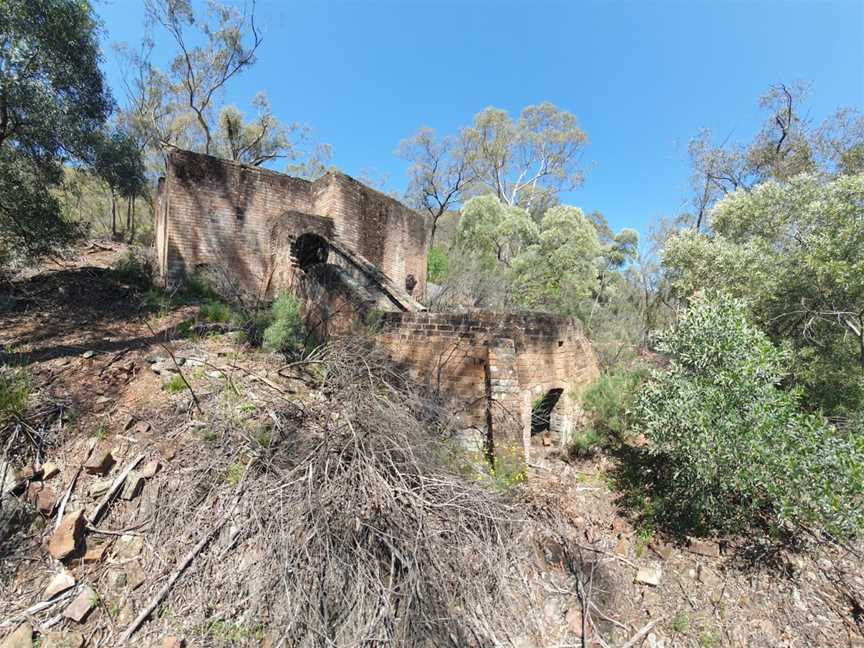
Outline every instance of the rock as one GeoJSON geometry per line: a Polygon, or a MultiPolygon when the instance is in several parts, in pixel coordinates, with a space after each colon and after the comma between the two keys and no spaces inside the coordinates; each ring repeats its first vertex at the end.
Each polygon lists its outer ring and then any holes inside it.
{"type": "Polygon", "coordinates": [[[75,578],[67,572],[61,572],[53,576],[49,582],[43,594],[44,600],[49,600],[58,594],[68,590],[75,585],[75,578]]]}
{"type": "Polygon", "coordinates": [[[12,493],[21,486],[21,482],[17,479],[17,472],[10,462],[0,462],[0,480],[2,480],[2,494],[12,493]]]}
{"type": "Polygon", "coordinates": [[[631,532],[632,530],[629,523],[625,518],[621,517],[615,517],[612,522],[611,529],[614,534],[627,533],[631,532]]]}
{"type": "Polygon", "coordinates": [[[59,526],[50,539],[48,545],[48,550],[52,557],[58,560],[62,560],[72,554],[80,544],[82,540],[85,523],[84,512],[80,510],[65,515],[61,521],[59,526]]]}
{"type": "Polygon", "coordinates": [[[96,353],[92,350],[88,350],[83,353],[81,357],[85,359],[89,359],[93,357],[96,353]]]}
{"type": "Polygon", "coordinates": [[[42,637],[41,648],[82,648],[84,645],[84,636],[78,632],[48,632],[40,636],[42,637]]]}
{"type": "Polygon", "coordinates": [[[28,480],[37,480],[41,478],[43,471],[40,467],[29,465],[22,468],[17,474],[17,478],[19,481],[28,480]]]}
{"type": "Polygon", "coordinates": [[[664,560],[668,560],[671,558],[673,551],[671,545],[666,544],[658,540],[652,539],[648,544],[649,549],[660,558],[664,560]]]}
{"type": "Polygon", "coordinates": [[[109,403],[113,401],[114,399],[108,396],[102,395],[104,396],[99,396],[96,400],[96,405],[101,405],[109,403]]]}
{"type": "Polygon", "coordinates": [[[92,544],[94,545],[88,546],[82,558],[82,562],[85,564],[91,564],[101,562],[107,550],[107,544],[92,544]]]}
{"type": "Polygon", "coordinates": [[[156,475],[160,469],[162,465],[156,460],[155,460],[148,463],[143,467],[139,473],[144,479],[149,479],[156,475]]]}
{"type": "Polygon", "coordinates": [[[543,435],[542,439],[542,443],[544,447],[548,447],[552,445],[553,444],[551,435],[547,432],[546,431],[543,435]]]}
{"type": "Polygon", "coordinates": [[[43,474],[42,477],[43,480],[47,480],[55,476],[60,472],[59,468],[56,464],[51,462],[46,462],[42,467],[43,474]]]}
{"type": "Polygon", "coordinates": [[[121,626],[128,626],[136,617],[135,610],[130,601],[125,601],[120,609],[116,619],[117,623],[121,626]]]}
{"type": "Polygon", "coordinates": [[[722,584],[721,578],[713,571],[699,564],[697,579],[710,590],[717,588],[722,584]]]}
{"type": "Polygon", "coordinates": [[[139,495],[144,484],[144,477],[139,473],[133,471],[129,473],[125,481],[121,495],[121,498],[125,500],[132,500],[139,495]]]}
{"type": "Polygon", "coordinates": [[[121,560],[138,558],[143,550],[143,540],[140,536],[124,535],[119,538],[114,547],[116,557],[121,560]]]}
{"type": "Polygon", "coordinates": [[[614,549],[614,553],[621,556],[626,556],[628,553],[630,545],[630,542],[628,538],[624,537],[619,540],[614,549]]]}
{"type": "Polygon", "coordinates": [[[126,583],[130,591],[133,591],[142,585],[146,580],[146,574],[137,561],[126,566],[126,583]]]}
{"type": "Polygon", "coordinates": [[[151,423],[144,421],[138,421],[132,429],[132,433],[137,434],[143,434],[147,432],[151,429],[151,423]]]}
{"type": "Polygon", "coordinates": [[[94,590],[86,585],[63,612],[63,616],[76,622],[80,623],[84,621],[89,613],[96,605],[98,601],[98,596],[94,590]]]}
{"type": "Polygon", "coordinates": [[[96,499],[100,497],[109,490],[112,485],[114,480],[110,479],[105,479],[96,481],[89,485],[87,491],[88,495],[93,498],[96,499]]]}
{"type": "Polygon", "coordinates": [[[660,583],[662,573],[659,567],[640,567],[637,572],[636,578],[636,582],[657,587],[660,583]]]}
{"type": "Polygon", "coordinates": [[[114,460],[110,450],[104,450],[102,451],[98,451],[93,454],[84,466],[84,469],[91,474],[107,474],[112,466],[113,466],[114,460]]]}
{"type": "Polygon", "coordinates": [[[583,617],[582,612],[577,606],[569,609],[565,617],[568,627],[573,634],[578,637],[582,637],[582,631],[583,617]]]}
{"type": "Polygon", "coordinates": [[[720,553],[719,545],[715,542],[702,540],[695,538],[688,538],[688,550],[692,553],[708,557],[719,557],[720,553]]]}
{"type": "Polygon", "coordinates": [[[54,509],[56,504],[57,496],[54,490],[38,482],[29,484],[27,489],[26,498],[37,510],[41,514],[45,516],[50,516],[54,509]]]}
{"type": "Polygon", "coordinates": [[[0,646],[0,648],[32,648],[33,645],[32,640],[33,631],[32,626],[28,623],[22,623],[10,634],[6,638],[0,646]]]}
{"type": "Polygon", "coordinates": [[[136,422],[136,418],[132,415],[128,415],[123,419],[122,428],[124,431],[128,431],[136,422]]]}
{"type": "Polygon", "coordinates": [[[162,648],[184,648],[185,644],[185,640],[181,638],[174,636],[165,637],[162,643],[162,648]]]}
{"type": "Polygon", "coordinates": [[[124,588],[127,583],[127,574],[122,571],[112,570],[108,575],[108,582],[111,589],[118,591],[124,588]]]}
{"type": "Polygon", "coordinates": [[[221,371],[213,370],[214,371],[210,371],[206,372],[206,375],[210,378],[214,379],[218,379],[222,378],[223,375],[221,371]]]}

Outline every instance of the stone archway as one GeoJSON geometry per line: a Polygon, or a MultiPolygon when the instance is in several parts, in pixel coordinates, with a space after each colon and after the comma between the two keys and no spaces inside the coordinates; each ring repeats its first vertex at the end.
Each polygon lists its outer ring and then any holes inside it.
{"type": "Polygon", "coordinates": [[[304,271],[317,264],[326,263],[330,253],[330,246],[327,240],[318,234],[312,233],[306,233],[299,236],[294,242],[291,249],[293,259],[296,265],[304,271]]]}

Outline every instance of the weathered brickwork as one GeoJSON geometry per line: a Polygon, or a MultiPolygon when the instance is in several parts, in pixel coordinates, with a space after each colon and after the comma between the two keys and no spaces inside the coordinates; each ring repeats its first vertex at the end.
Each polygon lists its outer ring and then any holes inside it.
{"type": "Polygon", "coordinates": [[[582,387],[596,377],[598,370],[595,356],[577,320],[540,313],[507,314],[488,312],[460,313],[384,313],[377,339],[395,361],[403,365],[419,380],[457,412],[463,424],[482,428],[486,421],[486,366],[491,377],[491,397],[498,428],[511,442],[522,443],[530,432],[531,404],[552,390],[562,390],[562,394],[553,411],[552,429],[560,435],[567,435],[577,414],[575,398],[582,387]]]}
{"type": "Polygon", "coordinates": [[[177,282],[200,265],[215,265],[227,269],[245,288],[269,296],[292,278],[290,251],[286,256],[286,243],[307,232],[313,232],[337,240],[353,253],[363,257],[382,270],[397,286],[404,287],[409,275],[417,282],[412,294],[419,299],[425,294],[428,227],[424,217],[393,199],[369,188],[342,173],[330,172],[312,183],[265,169],[243,165],[205,155],[174,149],[168,155],[167,174],[158,191],[156,225],[157,255],[161,277],[168,283],[177,282]]]}
{"type": "Polygon", "coordinates": [[[299,298],[309,327],[320,338],[349,335],[374,323],[374,340],[454,412],[464,427],[492,432],[494,445],[524,446],[527,457],[538,421],[565,441],[578,413],[577,394],[598,372],[595,356],[577,320],[538,313],[508,314],[485,312],[463,314],[427,313],[421,303],[426,290],[428,223],[420,214],[342,174],[332,172],[313,182],[176,149],[168,155],[168,174],[158,185],[155,222],[157,255],[162,278],[172,284],[202,265],[221,268],[244,287],[266,298],[286,289],[299,298]]]}

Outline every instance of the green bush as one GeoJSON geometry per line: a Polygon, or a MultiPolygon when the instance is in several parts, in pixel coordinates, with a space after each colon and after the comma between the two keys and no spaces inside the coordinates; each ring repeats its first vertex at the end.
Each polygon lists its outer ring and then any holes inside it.
{"type": "Polygon", "coordinates": [[[607,437],[611,436],[623,441],[630,427],[630,414],[638,389],[647,376],[647,370],[641,367],[627,370],[621,369],[602,374],[587,387],[582,396],[582,403],[591,420],[591,426],[599,433],[607,437]]]}
{"type": "Polygon", "coordinates": [[[585,428],[577,432],[573,435],[569,444],[569,450],[570,456],[579,458],[592,456],[602,441],[601,435],[593,425],[590,425],[585,428]]]}
{"type": "Polygon", "coordinates": [[[864,437],[840,433],[820,415],[801,411],[799,392],[779,388],[786,371],[787,354],[777,348],[749,321],[744,303],[723,295],[698,297],[673,330],[657,337],[657,349],[671,358],[669,370],[655,373],[640,393],[634,411],[640,427],[649,440],[649,451],[658,461],[659,470],[653,472],[657,516],[697,531],[740,531],[767,524],[772,528],[788,525],[821,529],[844,538],[853,535],[864,526],[864,437]]]}
{"type": "Polygon", "coordinates": [[[121,283],[135,286],[143,290],[149,289],[152,284],[154,271],[152,264],[143,252],[130,249],[113,264],[111,273],[115,280],[121,283]]]}
{"type": "Polygon", "coordinates": [[[271,309],[271,321],[264,331],[262,339],[264,348],[269,351],[288,353],[295,353],[303,349],[306,341],[306,331],[301,315],[299,302],[291,294],[281,293],[273,303],[271,309]]]}
{"type": "Polygon", "coordinates": [[[216,323],[227,323],[237,316],[230,306],[220,301],[212,299],[208,299],[199,306],[199,318],[216,323]]]}
{"type": "Polygon", "coordinates": [[[431,247],[427,257],[427,275],[428,281],[435,283],[439,283],[446,278],[449,266],[449,259],[445,252],[439,248],[435,247],[431,247]]]}

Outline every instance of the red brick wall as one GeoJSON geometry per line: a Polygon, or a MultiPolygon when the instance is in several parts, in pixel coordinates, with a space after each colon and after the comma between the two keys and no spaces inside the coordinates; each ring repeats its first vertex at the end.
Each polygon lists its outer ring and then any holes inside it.
{"type": "Polygon", "coordinates": [[[459,413],[462,423],[482,428],[485,422],[485,364],[489,364],[492,381],[492,396],[498,421],[508,421],[503,433],[512,440],[521,442],[527,413],[525,404],[558,387],[565,392],[555,409],[558,424],[565,434],[574,416],[575,396],[581,387],[592,380],[598,373],[596,358],[577,320],[538,313],[507,314],[487,312],[476,312],[467,314],[423,313],[384,313],[382,327],[376,338],[396,362],[406,366],[410,372],[459,413]]]}
{"type": "Polygon", "coordinates": [[[170,283],[178,280],[201,264],[214,264],[229,269],[245,288],[264,294],[272,288],[273,274],[285,275],[287,270],[278,266],[286,262],[284,245],[274,245],[274,233],[296,235],[306,233],[308,225],[299,214],[329,218],[336,236],[344,245],[370,260],[398,285],[404,287],[407,274],[413,274],[418,283],[413,294],[420,299],[425,293],[428,226],[420,214],[340,173],[329,173],[312,183],[265,169],[243,165],[205,155],[174,149],[169,153],[167,174],[158,201],[162,208],[157,210],[157,254],[163,279],[170,283]],[[160,237],[160,224],[165,232],[160,237]]]}

